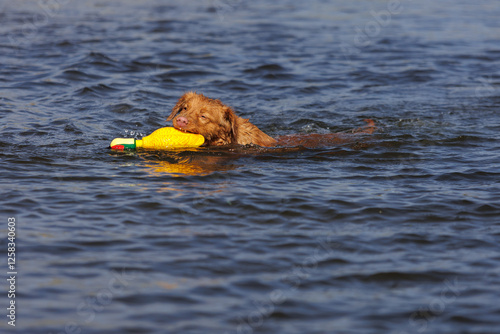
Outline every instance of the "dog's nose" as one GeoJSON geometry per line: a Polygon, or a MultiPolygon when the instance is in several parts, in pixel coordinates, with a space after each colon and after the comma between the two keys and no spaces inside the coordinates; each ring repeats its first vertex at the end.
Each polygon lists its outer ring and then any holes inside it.
{"type": "Polygon", "coordinates": [[[181,116],[176,118],[176,122],[179,127],[183,127],[187,126],[188,122],[188,119],[184,117],[181,116]]]}

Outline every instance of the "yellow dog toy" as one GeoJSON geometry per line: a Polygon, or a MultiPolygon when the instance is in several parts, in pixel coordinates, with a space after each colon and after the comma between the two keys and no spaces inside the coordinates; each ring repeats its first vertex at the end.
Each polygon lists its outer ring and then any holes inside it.
{"type": "Polygon", "coordinates": [[[119,150],[140,148],[155,149],[159,150],[164,149],[186,148],[193,147],[198,147],[202,145],[205,139],[202,135],[183,132],[172,127],[165,127],[156,130],[151,134],[142,138],[142,140],[131,138],[116,138],[110,143],[110,148],[119,150]]]}

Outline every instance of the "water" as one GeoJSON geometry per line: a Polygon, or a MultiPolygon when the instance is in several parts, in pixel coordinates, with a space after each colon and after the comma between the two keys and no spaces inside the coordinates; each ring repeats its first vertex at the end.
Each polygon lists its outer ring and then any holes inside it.
{"type": "MultiPolygon", "coordinates": [[[[16,219],[17,290],[16,329],[7,324],[8,286],[2,281],[2,332],[42,333],[498,333],[500,326],[499,286],[500,198],[500,115],[500,7],[495,0],[476,1],[384,1],[212,1],[57,1],[0,1],[0,161],[2,253],[6,258],[8,218],[16,219]],[[139,137],[163,126],[177,98],[190,89],[222,100],[272,136],[296,133],[329,133],[361,126],[364,118],[375,119],[381,130],[366,144],[286,151],[243,148],[155,152],[113,152],[106,147],[114,137],[139,137]]],[[[9,271],[4,260],[1,272],[9,271]]]]}

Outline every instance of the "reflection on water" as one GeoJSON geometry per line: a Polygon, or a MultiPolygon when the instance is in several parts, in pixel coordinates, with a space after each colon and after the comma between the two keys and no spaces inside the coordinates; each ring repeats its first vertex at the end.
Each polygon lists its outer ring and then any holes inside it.
{"type": "Polygon", "coordinates": [[[144,163],[145,171],[152,176],[159,176],[163,174],[168,174],[172,176],[183,176],[187,175],[196,176],[201,176],[208,175],[214,172],[231,170],[236,168],[236,165],[228,164],[225,163],[228,158],[220,157],[206,157],[196,156],[187,156],[179,158],[177,161],[152,161],[144,163]]]}
{"type": "Polygon", "coordinates": [[[212,151],[201,149],[194,149],[186,151],[141,151],[136,154],[145,161],[142,165],[150,176],[162,176],[166,175],[177,176],[202,176],[211,174],[215,172],[220,172],[232,170],[239,166],[234,163],[239,156],[228,151],[212,151]]]}

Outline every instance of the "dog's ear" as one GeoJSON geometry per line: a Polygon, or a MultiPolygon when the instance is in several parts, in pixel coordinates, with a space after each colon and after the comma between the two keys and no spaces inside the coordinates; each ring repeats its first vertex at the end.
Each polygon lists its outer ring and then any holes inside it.
{"type": "Polygon", "coordinates": [[[181,97],[173,108],[171,113],[166,120],[167,121],[171,121],[184,107],[191,93],[191,92],[187,93],[186,93],[183,95],[181,97]]]}
{"type": "Polygon", "coordinates": [[[237,143],[238,131],[237,117],[232,108],[228,107],[229,106],[224,106],[224,117],[230,127],[230,137],[231,143],[237,143]]]}

